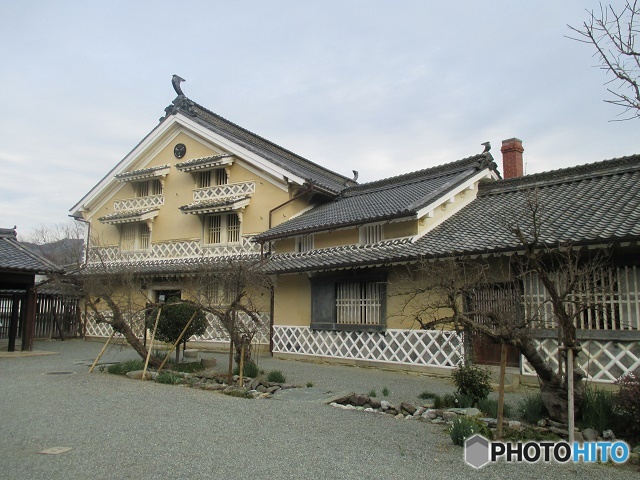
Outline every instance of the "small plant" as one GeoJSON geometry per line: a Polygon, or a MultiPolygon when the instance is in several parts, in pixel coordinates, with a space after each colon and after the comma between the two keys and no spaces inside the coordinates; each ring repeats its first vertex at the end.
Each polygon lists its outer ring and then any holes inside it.
{"type": "MultiPolygon", "coordinates": [[[[498,414],[498,401],[486,398],[479,400],[477,406],[480,411],[485,415],[493,418],[497,418],[498,414]]],[[[511,414],[511,409],[508,403],[504,403],[503,408],[503,416],[508,418],[511,414]]]]}
{"type": "Polygon", "coordinates": [[[385,385],[382,390],[382,395],[385,397],[389,396],[390,392],[390,391],[385,385]]]}
{"type": "Polygon", "coordinates": [[[418,399],[419,398],[423,400],[432,399],[434,399],[439,396],[438,395],[434,393],[428,391],[424,391],[418,395],[418,399]]]}
{"type": "Polygon", "coordinates": [[[474,398],[468,395],[461,393],[456,393],[454,396],[454,402],[456,407],[461,408],[470,408],[474,406],[474,398]]]}
{"type": "Polygon", "coordinates": [[[183,378],[175,373],[170,371],[163,371],[157,375],[155,381],[159,383],[166,384],[177,384],[183,382],[183,378]]]}
{"type": "Polygon", "coordinates": [[[171,364],[170,369],[174,371],[186,373],[192,373],[200,371],[204,369],[204,368],[200,362],[190,362],[186,363],[171,364]]]}
{"type": "Polygon", "coordinates": [[[518,429],[512,428],[505,425],[503,431],[503,440],[510,440],[515,442],[520,441],[557,441],[562,438],[553,433],[536,429],[529,426],[524,426],[518,429]]]}
{"type": "Polygon", "coordinates": [[[372,391],[371,389],[368,395],[369,397],[373,397],[373,398],[377,397],[377,395],[376,390],[372,389],[372,391]]]}
{"type": "Polygon", "coordinates": [[[456,384],[458,393],[471,397],[475,405],[481,399],[487,398],[491,391],[490,372],[486,369],[474,364],[461,364],[453,371],[452,376],[455,384],[456,384]]]}
{"type": "Polygon", "coordinates": [[[144,362],[141,360],[131,360],[114,364],[107,367],[107,373],[113,374],[124,375],[129,372],[144,369],[144,362]]]}
{"type": "Polygon", "coordinates": [[[438,396],[434,399],[434,408],[438,409],[456,407],[455,396],[451,394],[446,394],[442,397],[438,396]]]}
{"type": "Polygon", "coordinates": [[[257,365],[253,361],[249,361],[243,365],[243,373],[244,377],[256,378],[259,374],[259,369],[257,365]]]}
{"type": "Polygon", "coordinates": [[[268,375],[267,378],[269,382],[278,383],[285,383],[286,379],[282,372],[279,370],[271,370],[268,375]]]}
{"type": "Polygon", "coordinates": [[[314,386],[313,382],[307,382],[306,385],[307,388],[312,388],[314,386]]]}
{"type": "Polygon", "coordinates": [[[623,419],[626,429],[632,437],[640,437],[640,376],[631,373],[617,380],[615,384],[620,387],[616,401],[616,409],[623,419]]]}
{"type": "Polygon", "coordinates": [[[616,395],[612,392],[594,388],[590,386],[586,386],[584,393],[583,400],[580,410],[580,417],[579,424],[585,428],[589,427],[601,432],[605,430],[613,428],[617,426],[618,419],[614,410],[616,399],[616,395]]]}
{"type": "Polygon", "coordinates": [[[547,410],[541,398],[540,393],[528,396],[520,400],[518,406],[518,412],[523,420],[528,423],[533,424],[544,418],[547,414],[547,410]]]}
{"type": "Polygon", "coordinates": [[[465,440],[469,437],[477,433],[478,433],[484,436],[488,439],[492,438],[491,433],[485,424],[473,418],[464,416],[461,416],[456,418],[450,428],[449,433],[454,445],[463,446],[465,440]]]}

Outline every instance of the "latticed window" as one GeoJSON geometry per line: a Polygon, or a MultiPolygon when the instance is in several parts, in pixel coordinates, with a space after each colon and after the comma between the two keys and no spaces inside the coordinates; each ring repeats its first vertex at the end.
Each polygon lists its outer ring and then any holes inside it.
{"type": "MultiPolygon", "coordinates": [[[[630,267],[610,267],[598,269],[582,277],[574,290],[573,294],[568,297],[566,304],[569,311],[575,312],[577,316],[575,324],[578,329],[605,330],[640,330],[640,269],[634,265],[630,267]]],[[[523,301],[527,317],[537,320],[539,328],[555,328],[556,324],[550,299],[542,281],[534,274],[530,274],[523,279],[523,301]]]]}
{"type": "Polygon", "coordinates": [[[370,225],[364,226],[360,228],[360,243],[363,245],[368,245],[373,244],[379,242],[383,240],[383,227],[382,223],[377,225],[370,225]]]}
{"type": "Polygon", "coordinates": [[[310,251],[314,249],[314,234],[309,234],[311,235],[306,235],[300,236],[296,238],[296,252],[306,252],[310,251]]]}
{"type": "Polygon", "coordinates": [[[377,325],[381,323],[382,311],[382,305],[384,293],[384,284],[380,282],[342,282],[336,284],[336,320],[338,324],[361,325],[377,325]]]}
{"type": "Polygon", "coordinates": [[[131,223],[129,224],[123,224],[121,228],[121,250],[126,251],[148,250],[150,246],[150,231],[146,223],[131,223]]]}
{"type": "Polygon", "coordinates": [[[156,179],[147,181],[139,182],[134,183],[134,188],[136,197],[144,197],[152,195],[161,195],[163,192],[162,183],[156,179]]]}
{"type": "Polygon", "coordinates": [[[199,188],[203,188],[210,187],[211,185],[211,170],[207,170],[209,171],[203,171],[198,173],[197,178],[197,185],[199,188]]]}
{"type": "Polygon", "coordinates": [[[209,215],[205,217],[204,226],[204,240],[205,244],[215,244],[236,243],[240,242],[240,223],[238,215],[234,213],[235,214],[229,214],[209,215]]]}
{"type": "Polygon", "coordinates": [[[228,179],[227,174],[225,169],[217,169],[215,170],[214,171],[214,175],[215,185],[224,185],[228,184],[228,179]]]}
{"type": "Polygon", "coordinates": [[[236,299],[240,290],[238,284],[226,284],[220,279],[217,278],[210,281],[206,286],[205,297],[206,295],[205,301],[213,305],[222,305],[229,304],[236,299]]]}

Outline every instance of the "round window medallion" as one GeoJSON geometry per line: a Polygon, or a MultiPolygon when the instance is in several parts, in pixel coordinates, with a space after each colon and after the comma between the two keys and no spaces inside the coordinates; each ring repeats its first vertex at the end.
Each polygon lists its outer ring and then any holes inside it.
{"type": "Polygon", "coordinates": [[[174,156],[179,159],[184,157],[186,153],[186,147],[184,144],[180,143],[174,147],[174,156]]]}

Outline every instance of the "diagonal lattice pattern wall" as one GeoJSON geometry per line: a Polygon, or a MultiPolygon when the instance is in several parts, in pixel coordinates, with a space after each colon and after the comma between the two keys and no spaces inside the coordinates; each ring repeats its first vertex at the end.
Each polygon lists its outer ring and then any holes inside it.
{"type": "MultiPolygon", "coordinates": [[[[587,374],[588,380],[612,383],[626,373],[640,371],[640,341],[588,340],[583,340],[581,344],[583,349],[577,357],[577,363],[587,374]]],[[[541,339],[536,341],[539,351],[544,357],[549,359],[553,368],[558,369],[558,342],[554,339],[541,339]]],[[[537,375],[530,364],[523,358],[522,363],[522,375],[537,375]]]]}
{"type": "Polygon", "coordinates": [[[287,353],[322,356],[346,359],[352,359],[410,365],[433,366],[453,368],[464,358],[463,336],[454,332],[422,330],[387,330],[386,333],[376,332],[314,331],[308,327],[290,326],[274,326],[274,353],[287,353]]]}

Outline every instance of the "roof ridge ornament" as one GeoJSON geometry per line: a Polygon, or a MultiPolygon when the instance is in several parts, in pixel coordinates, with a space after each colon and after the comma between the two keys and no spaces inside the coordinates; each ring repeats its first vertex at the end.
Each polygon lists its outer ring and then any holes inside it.
{"type": "Polygon", "coordinates": [[[186,80],[179,76],[174,74],[172,77],[172,85],[174,89],[179,96],[185,96],[180,86],[181,83],[186,81],[186,80]]]}

